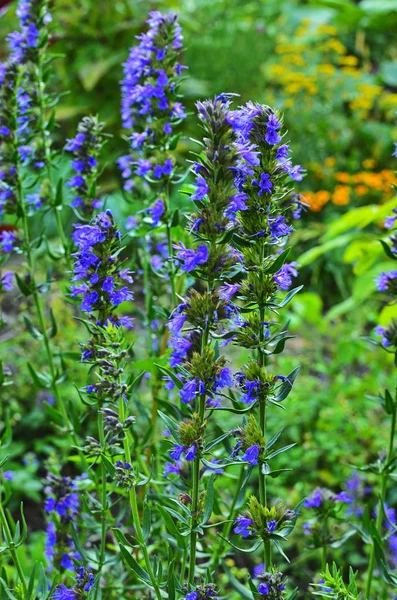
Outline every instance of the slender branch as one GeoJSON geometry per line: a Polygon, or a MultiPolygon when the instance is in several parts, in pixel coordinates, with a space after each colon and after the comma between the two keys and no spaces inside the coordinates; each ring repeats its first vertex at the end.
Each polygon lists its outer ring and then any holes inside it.
{"type": "MultiPolygon", "coordinates": [[[[129,491],[129,502],[133,521],[140,547],[151,583],[156,595],[157,599],[161,600],[161,592],[157,581],[153,572],[146,544],[140,522],[138,507],[137,502],[137,498],[135,486],[132,486],[129,491]]],[[[131,455],[130,448],[127,436],[125,436],[123,442],[124,452],[126,461],[131,464],[131,455]]],[[[120,397],[119,410],[120,423],[125,423],[125,412],[124,399],[120,397]]]]}
{"type": "Polygon", "coordinates": [[[218,565],[219,561],[223,554],[225,543],[222,538],[228,538],[230,534],[234,521],[236,517],[236,506],[238,498],[240,494],[245,474],[245,465],[240,465],[240,473],[238,481],[230,508],[228,520],[224,525],[222,533],[222,537],[219,542],[214,554],[211,565],[211,569],[215,569],[218,565]]]}
{"type": "Polygon", "coordinates": [[[64,252],[65,259],[68,270],[72,271],[69,249],[63,226],[63,224],[59,208],[54,205],[55,194],[52,176],[51,163],[51,149],[49,144],[48,135],[45,125],[45,89],[43,67],[43,54],[39,53],[38,63],[36,67],[36,77],[39,111],[39,129],[42,140],[46,170],[50,188],[51,196],[50,200],[52,204],[58,232],[64,252]]]}
{"type": "MultiPolygon", "coordinates": [[[[106,516],[108,511],[107,500],[107,491],[106,468],[102,458],[101,460],[101,478],[102,482],[101,491],[101,536],[99,560],[98,568],[98,572],[101,573],[105,560],[106,544],[107,522],[106,516]]],[[[105,440],[104,433],[103,414],[101,408],[98,409],[98,431],[102,452],[105,452],[105,440]]],[[[96,600],[99,592],[99,586],[96,587],[94,599],[96,600]]]]}
{"type": "MultiPolygon", "coordinates": [[[[394,442],[396,427],[396,411],[393,411],[391,418],[391,422],[388,452],[380,477],[380,487],[379,500],[378,504],[376,522],[375,524],[377,532],[381,535],[382,531],[383,509],[385,503],[387,487],[389,477],[387,469],[391,459],[392,459],[394,450],[394,442]]],[[[371,591],[375,561],[375,544],[372,542],[369,561],[366,589],[366,598],[369,599],[371,591]]]]}
{"type": "Polygon", "coordinates": [[[16,548],[13,540],[11,532],[5,512],[3,507],[2,498],[0,500],[0,521],[4,531],[8,547],[13,561],[17,571],[23,589],[24,597],[26,597],[28,590],[25,577],[23,571],[22,567],[20,563],[16,548]]]}

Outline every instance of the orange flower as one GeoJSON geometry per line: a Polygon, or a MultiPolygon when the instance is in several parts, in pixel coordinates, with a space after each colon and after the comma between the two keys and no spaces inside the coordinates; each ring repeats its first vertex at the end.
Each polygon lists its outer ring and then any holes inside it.
{"type": "Polygon", "coordinates": [[[350,183],[351,179],[351,178],[350,174],[343,172],[337,172],[335,175],[336,180],[341,183],[350,183]]]}
{"type": "Polygon", "coordinates": [[[350,187],[345,185],[338,185],[336,187],[332,197],[332,202],[337,205],[345,205],[349,203],[350,199],[350,187]]]}
{"type": "Polygon", "coordinates": [[[362,196],[366,195],[368,192],[368,187],[365,187],[367,186],[361,184],[361,185],[356,186],[355,191],[355,192],[357,195],[362,196]]]}
{"type": "Polygon", "coordinates": [[[302,193],[302,199],[304,203],[308,206],[311,211],[315,212],[319,212],[323,207],[330,199],[331,195],[327,190],[321,190],[317,192],[308,191],[302,193]]]}

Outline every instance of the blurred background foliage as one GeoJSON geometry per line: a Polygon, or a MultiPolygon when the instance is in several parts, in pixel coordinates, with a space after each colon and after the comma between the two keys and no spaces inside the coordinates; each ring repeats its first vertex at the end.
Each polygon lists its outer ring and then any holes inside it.
{"type": "MultiPolygon", "coordinates": [[[[392,138],[396,139],[395,114],[397,107],[397,48],[393,37],[397,21],[397,0],[321,0],[305,1],[255,0],[193,0],[153,2],[130,0],[59,0],[53,5],[54,31],[52,50],[61,56],[54,63],[54,88],[63,92],[56,110],[58,125],[56,144],[61,148],[66,137],[72,136],[79,118],[87,114],[99,114],[112,136],[106,146],[102,190],[115,195],[107,200],[116,211],[120,204],[120,180],[114,160],[127,149],[127,142],[120,142],[119,83],[122,77],[122,65],[137,34],[142,30],[147,13],[153,9],[178,12],[184,31],[186,49],[182,60],[190,68],[182,90],[191,113],[186,136],[179,145],[181,160],[187,158],[192,147],[188,137],[197,137],[194,113],[195,100],[224,91],[239,93],[242,103],[250,99],[283,109],[295,160],[307,169],[307,176],[299,187],[309,207],[302,226],[295,235],[296,255],[304,253],[304,283],[314,287],[324,299],[326,309],[341,303],[341,313],[350,307],[354,277],[371,267],[380,254],[380,245],[372,242],[381,236],[381,215],[375,209],[390,199],[394,206],[393,187],[395,180],[392,138]],[[329,225],[342,218],[343,226],[329,232],[329,225]]],[[[0,35],[2,40],[15,26],[15,2],[3,1],[0,35]]],[[[367,293],[355,289],[355,303],[366,301],[367,293]]],[[[6,52],[4,43],[0,51],[2,59],[6,52]]],[[[140,207],[132,204],[130,212],[140,207]]]]}
{"type": "MultiPolygon", "coordinates": [[[[385,443],[382,437],[383,413],[365,396],[374,395],[389,382],[392,369],[386,355],[360,339],[377,323],[388,323],[397,311],[393,307],[382,310],[373,279],[386,266],[379,239],[386,236],[382,221],[397,204],[393,189],[396,182],[393,140],[397,140],[395,117],[397,106],[397,49],[394,38],[397,25],[397,0],[318,0],[308,1],[254,0],[189,0],[154,2],[131,0],[59,0],[53,3],[54,31],[52,50],[61,56],[54,62],[54,89],[63,90],[56,112],[57,124],[55,144],[61,150],[65,139],[74,135],[77,122],[86,114],[98,114],[112,135],[104,150],[105,166],[101,182],[108,204],[123,221],[141,207],[137,201],[129,205],[122,201],[121,182],[114,160],[127,151],[128,143],[120,138],[122,134],[119,110],[122,65],[150,10],[177,11],[184,30],[186,49],[182,60],[190,68],[182,89],[190,115],[186,135],[178,146],[181,163],[194,147],[188,138],[197,136],[194,102],[223,91],[239,93],[242,103],[251,100],[272,105],[283,110],[295,161],[307,168],[307,175],[298,187],[309,206],[293,237],[293,257],[301,266],[300,282],[306,289],[294,299],[289,316],[291,328],[295,336],[277,367],[280,373],[289,373],[300,361],[302,370],[283,419],[285,423],[285,443],[298,443],[294,450],[280,457],[280,467],[293,468],[283,481],[284,492],[297,500],[321,484],[339,490],[352,467],[374,459],[385,443]]],[[[35,456],[46,456],[51,462],[62,452],[63,439],[55,438],[43,411],[41,392],[32,398],[30,377],[22,365],[35,344],[25,331],[11,341],[14,352],[13,378],[17,385],[5,390],[5,401],[15,430],[10,468],[15,471],[14,502],[27,495],[34,506],[41,486],[35,456]],[[19,456],[26,456],[25,468],[20,469],[19,456]]],[[[55,291],[50,299],[58,320],[63,352],[76,351],[76,324],[55,291]]],[[[2,40],[16,27],[15,2],[0,1],[0,36],[2,40]]],[[[74,384],[81,385],[85,374],[71,362],[70,395],[75,396],[74,384]]],[[[5,43],[0,46],[0,59],[5,59],[5,43]]],[[[275,495],[280,487],[277,479],[272,485],[275,495]]],[[[18,319],[9,306],[9,319],[18,319]]]]}

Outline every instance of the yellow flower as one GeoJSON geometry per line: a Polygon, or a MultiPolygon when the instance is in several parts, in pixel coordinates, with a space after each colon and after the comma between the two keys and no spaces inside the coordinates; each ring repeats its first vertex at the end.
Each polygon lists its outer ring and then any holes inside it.
{"type": "Polygon", "coordinates": [[[288,64],[294,64],[298,66],[303,66],[306,64],[304,58],[299,54],[285,54],[282,58],[282,62],[288,64]]]}
{"type": "Polygon", "coordinates": [[[275,65],[271,65],[269,68],[271,74],[277,75],[281,75],[285,73],[286,71],[286,69],[284,65],[277,64],[275,65]]]}
{"type": "Polygon", "coordinates": [[[376,164],[377,164],[375,160],[373,159],[367,158],[362,161],[362,166],[366,169],[371,169],[375,168],[376,164]]]}
{"type": "Polygon", "coordinates": [[[302,86],[298,83],[293,83],[286,86],[285,90],[287,94],[294,95],[298,93],[301,89],[302,86]]]}
{"type": "Polygon", "coordinates": [[[331,38],[324,43],[319,47],[322,49],[326,52],[328,51],[332,51],[340,55],[344,55],[346,50],[345,46],[338,40],[334,38],[331,38]]]}
{"type": "Polygon", "coordinates": [[[333,157],[327,157],[325,160],[325,164],[326,166],[331,168],[335,166],[336,162],[336,159],[333,157]]]}
{"type": "Polygon", "coordinates": [[[317,32],[322,34],[333,35],[337,35],[338,31],[337,31],[336,27],[326,24],[322,24],[317,27],[317,32]]]}
{"type": "Polygon", "coordinates": [[[346,75],[348,75],[355,78],[360,76],[360,72],[358,69],[351,67],[344,67],[340,70],[346,75]]]}
{"type": "Polygon", "coordinates": [[[382,94],[381,101],[381,106],[385,108],[396,108],[397,106],[397,95],[395,92],[394,94],[386,93],[387,94],[382,94]]]}
{"type": "Polygon", "coordinates": [[[318,72],[326,75],[332,75],[334,74],[336,69],[335,66],[329,63],[325,63],[317,66],[316,69],[318,72]]]}
{"type": "Polygon", "coordinates": [[[356,66],[359,64],[359,60],[356,56],[350,55],[349,55],[341,58],[341,64],[343,64],[347,66],[356,66]]]}

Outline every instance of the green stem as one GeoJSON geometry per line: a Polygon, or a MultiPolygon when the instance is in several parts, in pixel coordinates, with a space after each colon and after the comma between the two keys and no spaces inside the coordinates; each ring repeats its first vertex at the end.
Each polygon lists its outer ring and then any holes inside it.
{"type": "MultiPolygon", "coordinates": [[[[157,581],[153,572],[146,544],[140,522],[137,500],[136,490],[133,485],[129,491],[129,500],[132,517],[139,544],[145,563],[147,571],[157,598],[159,600],[161,600],[161,592],[157,581]]],[[[126,462],[131,463],[131,455],[130,448],[127,436],[125,436],[123,442],[124,451],[126,462]]],[[[125,407],[124,405],[125,401],[121,397],[119,405],[119,412],[120,422],[124,424],[125,418],[125,407]]]]}
{"type": "Polygon", "coordinates": [[[185,579],[185,575],[188,551],[187,545],[186,547],[183,551],[181,567],[180,574],[181,572],[181,581],[184,581],[185,579]]]}
{"type": "MultiPolygon", "coordinates": [[[[199,523],[198,517],[199,493],[201,458],[198,450],[193,464],[192,483],[192,504],[191,515],[190,550],[188,584],[192,585],[194,581],[196,559],[197,547],[197,539],[198,537],[196,529],[199,523]]],[[[204,421],[206,401],[206,394],[201,394],[199,400],[199,422],[200,426],[203,425],[204,421]]],[[[209,333],[207,328],[203,330],[202,345],[202,352],[208,343],[209,333]]],[[[211,284],[209,283],[209,289],[211,289],[211,284]]]]}
{"type": "Polygon", "coordinates": [[[325,572],[327,563],[327,547],[325,544],[322,548],[321,557],[321,566],[322,572],[325,572]]]}
{"type": "Polygon", "coordinates": [[[240,470],[240,474],[235,492],[230,509],[228,521],[224,525],[222,532],[222,537],[215,551],[214,556],[212,560],[211,566],[211,570],[213,570],[219,565],[219,561],[223,554],[225,543],[223,538],[227,539],[229,537],[234,521],[236,517],[235,513],[235,509],[237,502],[242,486],[245,474],[245,470],[244,465],[241,465],[240,470]]]}
{"type": "MultiPolygon", "coordinates": [[[[262,469],[263,464],[259,461],[258,466],[259,488],[260,503],[264,506],[267,506],[267,491],[266,476],[262,469]]],[[[259,400],[259,418],[261,431],[266,444],[266,433],[267,429],[266,424],[266,399],[262,397],[259,400]]],[[[270,540],[264,540],[264,559],[266,570],[269,571],[271,566],[271,544],[270,540]]],[[[265,311],[263,306],[261,305],[259,309],[260,327],[260,335],[259,333],[260,344],[262,345],[264,341],[264,327],[263,323],[265,318],[265,311]]],[[[260,346],[259,351],[259,362],[263,368],[265,365],[265,355],[260,346]]]]}
{"type": "MultiPolygon", "coordinates": [[[[103,460],[101,460],[101,479],[102,483],[101,490],[101,534],[100,549],[98,569],[98,573],[101,573],[103,566],[105,562],[106,542],[107,525],[106,516],[108,511],[107,502],[107,489],[106,468],[103,460]]],[[[102,452],[105,452],[105,442],[103,418],[103,414],[101,408],[98,409],[98,433],[102,452]]],[[[99,591],[99,585],[95,591],[95,600],[97,599],[99,591]]]]}
{"type": "MultiPolygon", "coordinates": [[[[383,507],[385,502],[388,479],[388,472],[385,468],[385,465],[388,468],[389,463],[393,456],[394,441],[396,426],[396,410],[392,414],[388,452],[385,464],[382,471],[380,481],[380,490],[375,527],[380,536],[382,531],[383,507]]],[[[366,589],[366,599],[369,600],[371,591],[375,561],[375,544],[372,543],[369,561],[366,589]]]]}
{"type": "Polygon", "coordinates": [[[24,574],[18,557],[17,550],[14,543],[11,532],[1,499],[0,502],[0,521],[2,525],[9,550],[13,561],[17,571],[23,589],[24,597],[26,597],[28,590],[24,574]]]}
{"type": "Polygon", "coordinates": [[[171,229],[167,223],[167,236],[168,252],[170,264],[169,271],[169,275],[171,286],[171,296],[172,306],[174,309],[177,305],[176,289],[175,282],[175,273],[173,259],[173,250],[171,233],[171,229]]]}
{"type": "Polygon", "coordinates": [[[54,187],[52,178],[51,163],[51,150],[47,131],[45,125],[45,100],[44,91],[43,68],[43,54],[40,52],[38,62],[36,75],[37,81],[37,88],[39,112],[39,127],[43,145],[46,170],[50,189],[50,200],[52,204],[56,222],[58,234],[64,251],[64,255],[68,271],[72,271],[72,267],[67,240],[65,234],[62,220],[59,208],[62,208],[54,205],[55,195],[54,187]]]}
{"type": "MultiPolygon", "coordinates": [[[[188,584],[192,585],[194,581],[196,559],[197,547],[197,537],[198,537],[196,529],[198,525],[198,507],[199,503],[200,471],[201,461],[198,452],[193,463],[192,484],[192,506],[191,513],[192,517],[190,539],[190,550],[189,567],[188,584]]],[[[206,399],[205,394],[200,396],[199,403],[199,412],[200,424],[202,424],[204,420],[205,405],[206,399]]]]}
{"type": "Polygon", "coordinates": [[[266,571],[270,571],[271,559],[271,545],[270,540],[264,540],[264,555],[265,567],[266,571]]]}
{"type": "Polygon", "coordinates": [[[24,205],[21,188],[19,184],[18,192],[22,214],[24,237],[26,248],[26,252],[33,298],[39,324],[39,329],[43,339],[47,361],[51,377],[51,388],[54,394],[57,406],[62,416],[64,423],[69,430],[70,436],[73,442],[76,447],[83,465],[84,470],[88,470],[89,466],[84,455],[79,449],[79,441],[67,413],[66,407],[61,396],[56,380],[57,380],[56,368],[54,363],[49,339],[45,323],[44,314],[40,296],[36,286],[34,275],[34,260],[32,255],[28,219],[24,205]]]}

